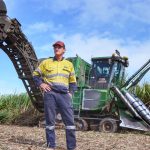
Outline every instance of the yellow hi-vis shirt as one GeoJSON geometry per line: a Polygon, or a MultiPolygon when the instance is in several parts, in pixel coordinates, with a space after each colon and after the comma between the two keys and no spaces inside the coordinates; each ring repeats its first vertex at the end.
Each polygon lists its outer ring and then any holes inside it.
{"type": "Polygon", "coordinates": [[[50,58],[45,60],[44,60],[33,73],[33,77],[34,76],[42,77],[45,83],[49,84],[52,87],[60,87],[69,89],[69,84],[72,83],[76,83],[76,79],[73,64],[69,61],[64,59],[61,61],[57,61],[56,59],[50,58]]]}

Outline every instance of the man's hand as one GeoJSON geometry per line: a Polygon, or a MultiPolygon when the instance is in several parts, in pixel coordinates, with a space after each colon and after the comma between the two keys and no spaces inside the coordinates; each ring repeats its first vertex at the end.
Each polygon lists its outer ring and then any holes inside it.
{"type": "Polygon", "coordinates": [[[46,83],[42,83],[40,86],[41,89],[45,92],[51,91],[51,87],[47,84],[46,83]]]}

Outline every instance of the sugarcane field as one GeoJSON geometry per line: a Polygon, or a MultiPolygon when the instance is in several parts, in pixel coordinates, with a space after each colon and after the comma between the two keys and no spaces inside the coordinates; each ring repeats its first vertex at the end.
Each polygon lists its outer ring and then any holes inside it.
{"type": "Polygon", "coordinates": [[[92,0],[78,0],[74,1],[64,0],[57,0],[53,1],[47,0],[40,1],[30,0],[29,1],[23,0],[0,0],[0,66],[1,70],[0,83],[0,150],[132,150],[150,150],[150,52],[150,36],[149,21],[150,15],[149,8],[150,2],[145,0],[141,2],[137,0],[129,2],[123,2],[104,0],[106,1],[92,0]]]}

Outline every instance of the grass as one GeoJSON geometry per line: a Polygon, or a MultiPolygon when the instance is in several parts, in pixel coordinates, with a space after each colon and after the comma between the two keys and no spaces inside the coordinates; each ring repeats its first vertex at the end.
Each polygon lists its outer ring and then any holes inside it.
{"type": "Polygon", "coordinates": [[[21,93],[23,94],[14,94],[4,95],[0,95],[0,123],[10,123],[21,114],[28,110],[32,105],[30,100],[27,94],[25,93],[21,93]]]}
{"type": "Polygon", "coordinates": [[[142,99],[142,101],[146,104],[150,104],[150,84],[148,83],[144,83],[143,85],[139,86],[140,85],[136,86],[136,87],[135,91],[137,96],[141,99],[142,99]]]}
{"type": "MultiPolygon", "coordinates": [[[[33,106],[30,99],[26,93],[21,93],[23,94],[14,94],[4,95],[0,95],[0,123],[9,123],[16,122],[14,121],[18,119],[16,118],[20,118],[22,114],[26,114],[24,116],[24,118],[32,117],[34,114],[35,109],[33,109],[33,106]],[[27,112],[32,112],[29,114],[25,113],[27,112]]],[[[140,86],[138,85],[135,90],[136,94],[143,102],[149,106],[150,106],[150,84],[148,83],[144,83],[144,84],[140,86]]],[[[23,120],[21,119],[20,119],[21,121],[23,120]]]]}

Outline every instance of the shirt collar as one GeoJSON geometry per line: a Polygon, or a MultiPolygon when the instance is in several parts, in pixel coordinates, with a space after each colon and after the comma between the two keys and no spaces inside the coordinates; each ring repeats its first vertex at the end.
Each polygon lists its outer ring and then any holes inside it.
{"type": "MultiPolygon", "coordinates": [[[[53,60],[54,61],[58,61],[54,55],[53,60]]],[[[64,60],[64,57],[63,57],[61,61],[64,60]]]]}

